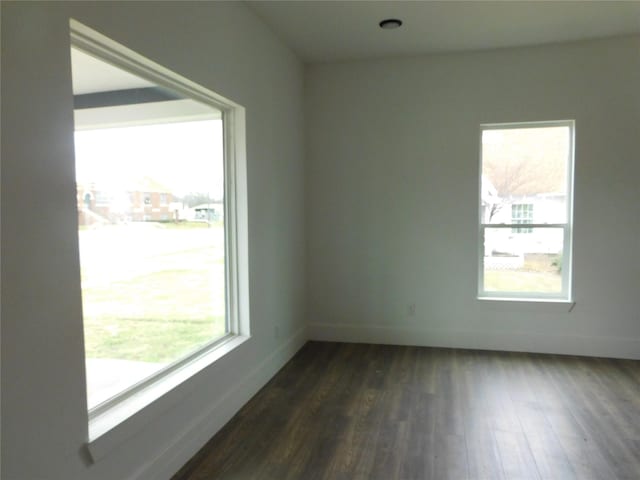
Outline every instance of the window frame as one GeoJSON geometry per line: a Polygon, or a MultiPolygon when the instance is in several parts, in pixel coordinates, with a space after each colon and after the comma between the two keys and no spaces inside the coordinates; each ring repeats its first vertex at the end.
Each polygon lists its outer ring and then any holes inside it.
{"type": "Polygon", "coordinates": [[[477,284],[477,300],[505,300],[509,301],[520,300],[525,301],[572,302],[572,261],[573,229],[573,207],[574,185],[573,181],[575,164],[575,120],[555,120],[549,121],[514,122],[481,124],[479,130],[479,146],[478,203],[478,220],[477,243],[478,247],[477,284]],[[526,228],[533,230],[538,228],[549,229],[563,229],[562,274],[560,293],[546,292],[488,291],[484,287],[484,247],[485,229],[490,228],[506,228],[511,229],[522,228],[522,224],[506,223],[492,224],[484,223],[482,200],[483,144],[483,132],[489,130],[499,130],[533,128],[543,128],[547,127],[569,127],[569,144],[566,171],[566,223],[534,223],[526,224],[526,228]]]}
{"type": "Polygon", "coordinates": [[[250,337],[248,258],[248,218],[245,131],[245,109],[240,105],[148,59],[73,19],[70,19],[70,48],[76,48],[117,67],[151,81],[160,86],[170,88],[187,97],[220,110],[223,124],[224,193],[225,236],[226,334],[213,340],[195,351],[98,405],[88,410],[88,444],[91,455],[95,461],[119,442],[111,438],[105,439],[106,433],[173,389],[183,382],[242,344],[250,337]]]}

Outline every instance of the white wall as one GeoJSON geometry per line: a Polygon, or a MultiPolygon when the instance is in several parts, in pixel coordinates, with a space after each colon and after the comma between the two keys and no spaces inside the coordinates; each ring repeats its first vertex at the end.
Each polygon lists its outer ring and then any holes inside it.
{"type": "Polygon", "coordinates": [[[209,2],[113,3],[3,3],[2,8],[2,412],[2,479],[7,480],[112,480],[168,478],[301,346],[306,337],[304,321],[304,194],[302,65],[244,5],[209,2]],[[68,17],[72,17],[149,58],[246,107],[249,192],[249,232],[252,339],[136,416],[137,429],[125,430],[131,437],[93,466],[86,462],[87,422],[75,203],[72,101],[68,17]],[[275,339],[275,325],[280,329],[280,338],[275,339]]]}
{"type": "Polygon", "coordinates": [[[640,39],[636,37],[537,48],[315,66],[307,68],[307,165],[303,164],[302,66],[243,4],[174,2],[156,4],[2,3],[2,478],[6,480],[114,480],[166,478],[195,452],[284,362],[305,340],[304,310],[306,265],[307,307],[313,338],[640,357],[640,319],[637,307],[640,273],[638,204],[640,169],[640,39]],[[85,458],[87,424],[77,250],[68,20],[71,16],[157,62],[247,107],[252,340],[136,416],[137,428],[122,445],[93,466],[85,458]],[[570,313],[532,307],[490,308],[475,301],[478,150],[478,124],[484,123],[575,118],[577,131],[575,233],[575,309],[570,313]],[[417,304],[416,316],[406,314],[410,303],[417,304]],[[276,340],[273,327],[279,326],[282,337],[276,340]]]}
{"type": "Polygon", "coordinates": [[[305,79],[307,159],[307,306],[311,338],[320,339],[568,353],[640,358],[640,251],[640,186],[640,36],[570,44],[470,53],[317,65],[307,69],[305,79]],[[575,308],[569,313],[565,309],[510,305],[491,306],[476,300],[479,124],[566,119],[576,120],[574,287],[575,308]],[[407,315],[409,304],[416,304],[416,316],[407,315]]]}

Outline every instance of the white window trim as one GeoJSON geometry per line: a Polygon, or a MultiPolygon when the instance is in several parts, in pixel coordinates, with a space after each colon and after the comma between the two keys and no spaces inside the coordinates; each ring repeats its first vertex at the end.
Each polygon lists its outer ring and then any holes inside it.
{"type": "Polygon", "coordinates": [[[530,299],[499,297],[479,297],[476,301],[477,307],[483,311],[488,312],[497,312],[520,313],[527,312],[560,314],[558,313],[570,313],[575,306],[575,301],[570,301],[559,299],[530,299]]]}
{"type": "Polygon", "coordinates": [[[544,121],[505,123],[481,124],[479,131],[479,144],[478,207],[478,229],[477,233],[478,257],[477,282],[478,287],[477,300],[511,301],[521,301],[533,305],[543,302],[549,302],[569,305],[569,312],[574,307],[572,288],[572,256],[573,212],[575,148],[575,120],[559,120],[557,121],[544,121]],[[498,224],[483,224],[482,207],[482,176],[483,160],[482,133],[487,130],[497,130],[531,128],[558,127],[569,127],[570,142],[567,162],[566,181],[566,190],[568,194],[566,201],[566,223],[556,224],[526,224],[527,228],[563,228],[563,261],[562,288],[560,293],[520,292],[504,292],[484,291],[484,229],[489,228],[514,228],[521,227],[521,224],[506,223],[498,224]]]}
{"type": "Polygon", "coordinates": [[[248,219],[245,132],[245,108],[155,63],[97,32],[70,18],[71,45],[127,71],[152,81],[158,85],[170,88],[188,97],[220,110],[223,118],[225,203],[226,295],[226,313],[228,334],[206,345],[197,351],[128,389],[117,396],[91,409],[88,416],[88,449],[95,462],[147,423],[134,420],[142,415],[135,415],[191,377],[245,342],[250,336],[248,258],[248,219]]]}

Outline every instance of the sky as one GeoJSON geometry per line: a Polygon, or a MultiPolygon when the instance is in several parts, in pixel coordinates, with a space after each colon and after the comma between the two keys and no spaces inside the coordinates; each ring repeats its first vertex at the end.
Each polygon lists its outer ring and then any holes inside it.
{"type": "Polygon", "coordinates": [[[222,119],[136,126],[130,127],[75,131],[76,181],[80,183],[96,182],[103,187],[127,190],[142,179],[147,177],[168,187],[174,195],[181,196],[189,192],[208,193],[212,199],[222,199],[224,188],[222,119]]]}

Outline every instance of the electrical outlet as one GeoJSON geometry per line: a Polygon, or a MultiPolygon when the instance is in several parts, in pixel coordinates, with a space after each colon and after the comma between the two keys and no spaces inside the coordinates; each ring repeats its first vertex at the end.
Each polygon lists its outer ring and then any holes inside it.
{"type": "Polygon", "coordinates": [[[416,312],[416,305],[414,304],[409,304],[407,308],[407,314],[412,317],[415,316],[416,312]]]}

